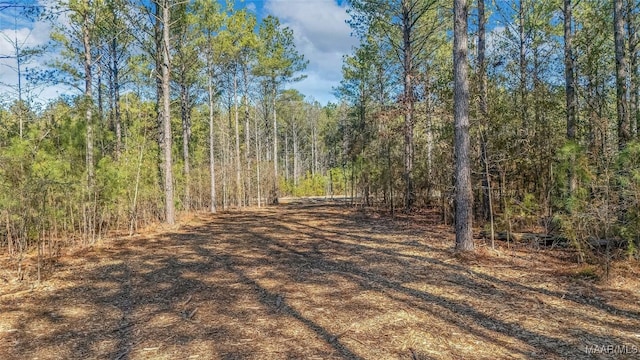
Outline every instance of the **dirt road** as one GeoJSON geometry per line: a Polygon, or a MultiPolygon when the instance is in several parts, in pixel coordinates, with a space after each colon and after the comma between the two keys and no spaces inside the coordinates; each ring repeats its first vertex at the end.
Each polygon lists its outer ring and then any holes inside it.
{"type": "Polygon", "coordinates": [[[107,241],[96,247],[60,258],[54,273],[32,291],[22,289],[18,283],[0,283],[0,359],[462,359],[494,359],[507,358],[540,359],[637,358],[640,345],[640,294],[637,280],[619,274],[604,285],[581,277],[580,268],[562,252],[523,248],[498,252],[480,251],[481,256],[462,260],[452,253],[453,238],[449,228],[430,222],[427,215],[397,221],[337,205],[292,204],[283,206],[214,215],[200,215],[175,230],[107,241]],[[620,346],[613,352],[599,346],[620,346]]]}

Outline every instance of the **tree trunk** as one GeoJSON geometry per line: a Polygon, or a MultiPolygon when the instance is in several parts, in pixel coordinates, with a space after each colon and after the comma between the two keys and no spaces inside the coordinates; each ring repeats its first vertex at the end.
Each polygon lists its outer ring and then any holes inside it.
{"type": "Polygon", "coordinates": [[[488,106],[487,69],[485,56],[486,48],[486,25],[485,4],[485,0],[478,0],[478,60],[480,112],[482,127],[480,134],[481,144],[481,155],[483,166],[482,195],[483,197],[483,219],[490,222],[490,227],[492,247],[494,249],[494,225],[492,195],[492,188],[488,152],[488,137],[489,121],[488,106]]]}
{"type": "Polygon", "coordinates": [[[394,181],[392,164],[391,147],[391,141],[390,136],[386,138],[386,147],[387,167],[388,175],[389,197],[389,203],[392,217],[396,216],[395,215],[395,210],[393,186],[394,181]]]}
{"type": "Polygon", "coordinates": [[[424,101],[426,110],[426,122],[425,126],[426,148],[426,199],[427,203],[431,203],[434,184],[433,175],[433,158],[434,140],[433,125],[434,107],[431,95],[430,94],[432,90],[429,75],[429,70],[426,71],[425,78],[425,90],[427,94],[424,101]]]}
{"type": "Polygon", "coordinates": [[[276,103],[277,91],[275,83],[275,79],[273,79],[273,95],[272,103],[273,109],[273,155],[274,173],[273,186],[271,204],[278,204],[279,191],[278,190],[279,186],[278,173],[278,157],[277,155],[278,151],[277,120],[276,103]]]}
{"type": "Polygon", "coordinates": [[[289,160],[289,142],[288,129],[285,129],[284,146],[284,173],[285,181],[288,185],[290,179],[289,176],[290,171],[289,160]]]}
{"type": "Polygon", "coordinates": [[[112,64],[111,74],[112,78],[113,106],[113,122],[115,130],[116,143],[115,148],[115,155],[116,159],[120,159],[122,148],[122,139],[121,118],[120,103],[119,105],[120,97],[120,88],[119,69],[117,47],[117,40],[115,36],[111,42],[110,49],[112,64]]]}
{"type": "Polygon", "coordinates": [[[214,146],[215,142],[214,135],[214,98],[213,77],[211,64],[209,63],[208,67],[209,71],[208,78],[208,89],[209,111],[209,161],[210,183],[210,213],[217,213],[216,202],[216,192],[215,169],[215,157],[214,146]]]}
{"type": "Polygon", "coordinates": [[[248,99],[249,97],[249,90],[248,67],[245,62],[242,67],[243,75],[243,96],[244,118],[245,151],[244,152],[246,171],[244,178],[245,185],[244,190],[245,205],[249,205],[252,185],[251,170],[250,145],[250,115],[248,99]]]}
{"type": "Polygon", "coordinates": [[[239,122],[239,113],[237,97],[237,90],[238,86],[237,75],[237,67],[238,66],[234,65],[233,70],[233,93],[234,113],[235,147],[236,189],[236,204],[239,208],[243,205],[242,198],[242,189],[241,168],[240,145],[239,122]]]}
{"type": "Polygon", "coordinates": [[[102,122],[104,114],[104,103],[103,96],[102,75],[103,77],[102,70],[102,66],[98,65],[96,70],[97,86],[96,84],[97,96],[97,104],[98,116],[99,122],[102,122]]]}
{"type": "Polygon", "coordinates": [[[182,143],[183,163],[184,161],[183,167],[185,182],[185,187],[184,210],[189,211],[191,207],[191,179],[189,146],[191,133],[190,115],[189,96],[188,88],[184,74],[185,74],[186,70],[182,68],[182,78],[180,82],[180,100],[181,110],[182,132],[183,141],[182,143]]]}
{"type": "Polygon", "coordinates": [[[312,129],[312,175],[315,179],[315,176],[318,172],[318,141],[317,126],[318,120],[317,113],[314,112],[313,118],[312,129]]]}
{"type": "Polygon", "coordinates": [[[223,210],[227,211],[228,205],[228,177],[230,145],[229,144],[229,135],[231,123],[231,106],[226,110],[230,117],[226,123],[221,116],[221,121],[222,151],[222,194],[222,200],[223,210]]]}
{"type": "Polygon", "coordinates": [[[483,165],[482,195],[483,197],[482,205],[483,213],[483,220],[487,221],[491,220],[490,195],[490,179],[487,149],[489,120],[488,115],[487,83],[486,64],[485,51],[486,53],[486,25],[485,4],[485,0],[478,0],[478,65],[479,98],[480,120],[482,127],[480,138],[481,157],[483,165]]]}
{"type": "MultiPolygon", "coordinates": [[[[576,142],[576,123],[577,101],[575,90],[574,62],[573,58],[572,39],[572,0],[564,0],[564,51],[566,106],[566,114],[567,130],[566,137],[569,142],[576,142]]],[[[569,167],[568,172],[568,185],[569,193],[572,194],[576,191],[577,185],[574,166],[572,162],[569,167]]]]}
{"type": "MultiPolygon", "coordinates": [[[[92,112],[93,108],[92,89],[92,72],[91,68],[92,64],[92,50],[90,40],[90,20],[89,15],[85,12],[82,30],[84,57],[85,87],[84,94],[86,111],[85,109],[86,132],[86,156],[87,182],[90,190],[93,188],[94,178],[94,158],[93,154],[94,150],[94,141],[92,112]]],[[[89,6],[89,2],[85,0],[88,12],[89,6]]]]}
{"type": "Polygon", "coordinates": [[[171,125],[170,102],[170,28],[170,17],[169,0],[162,0],[162,47],[160,50],[160,55],[162,60],[161,75],[162,99],[162,140],[164,179],[165,207],[165,222],[171,225],[175,223],[174,189],[173,184],[172,157],[172,140],[171,125]]]}
{"type": "Polygon", "coordinates": [[[415,199],[412,176],[413,164],[413,136],[414,125],[413,121],[414,105],[412,76],[413,66],[413,47],[412,30],[414,25],[412,20],[411,7],[406,1],[402,1],[402,8],[403,54],[403,68],[404,86],[403,90],[404,110],[404,169],[405,191],[405,210],[410,211],[415,199]]]}
{"type": "Polygon", "coordinates": [[[614,30],[615,48],[617,105],[618,133],[618,146],[620,150],[624,149],[630,140],[630,126],[629,115],[627,105],[627,61],[625,49],[625,20],[623,14],[623,0],[614,0],[614,30]]]}
{"type": "MultiPolygon", "coordinates": [[[[216,175],[215,168],[215,134],[214,130],[215,120],[215,112],[214,108],[215,100],[214,77],[214,68],[212,62],[212,50],[210,46],[207,50],[207,70],[208,84],[207,82],[208,94],[209,120],[209,164],[210,186],[210,213],[217,213],[216,175]]],[[[210,32],[207,32],[207,38],[208,44],[212,45],[212,36],[210,32]]]]}
{"type": "MultiPolygon", "coordinates": [[[[93,201],[94,187],[95,180],[94,177],[94,139],[93,116],[92,79],[92,53],[90,31],[90,19],[88,13],[85,12],[82,28],[82,35],[84,55],[85,88],[84,93],[85,118],[86,126],[86,159],[87,181],[87,197],[84,210],[85,220],[85,233],[91,235],[91,240],[93,243],[95,231],[95,223],[96,213],[93,201]]],[[[85,1],[86,6],[85,11],[89,11],[88,1],[85,1]]],[[[22,103],[18,105],[22,108],[22,103]]]]}
{"type": "MultiPolygon", "coordinates": [[[[15,35],[13,46],[15,50],[16,65],[17,79],[18,101],[18,110],[19,132],[19,136],[21,140],[23,138],[24,126],[24,108],[22,92],[22,52],[19,45],[17,27],[14,35],[15,35]]],[[[17,18],[16,21],[16,26],[17,26],[17,18]]]]}
{"type": "Polygon", "coordinates": [[[456,181],[456,202],[455,217],[456,239],[456,249],[462,251],[473,251],[474,247],[472,235],[472,220],[473,198],[471,183],[470,168],[469,109],[469,91],[467,67],[467,16],[468,12],[466,0],[454,0],[454,105],[456,181]]]}
{"type": "Polygon", "coordinates": [[[261,165],[260,158],[261,150],[261,144],[259,135],[258,130],[258,119],[256,114],[255,119],[255,142],[256,142],[255,146],[256,152],[255,151],[256,165],[256,178],[257,198],[257,202],[259,208],[262,204],[261,198],[262,194],[261,193],[261,173],[260,169],[261,165]]]}
{"type": "Polygon", "coordinates": [[[637,29],[637,16],[636,1],[628,1],[627,16],[627,23],[629,43],[630,80],[629,85],[629,92],[630,96],[629,100],[630,134],[633,138],[637,137],[640,132],[639,125],[639,99],[639,76],[638,71],[639,67],[638,62],[638,43],[639,39],[637,29]]]}
{"type": "Polygon", "coordinates": [[[519,49],[519,59],[520,83],[519,87],[520,97],[520,117],[522,129],[526,130],[528,126],[527,117],[528,112],[527,93],[526,87],[528,74],[527,74],[526,51],[525,24],[525,6],[524,4],[525,0],[519,0],[518,19],[519,49]]]}
{"type": "Polygon", "coordinates": [[[293,179],[294,187],[297,187],[298,183],[299,171],[299,161],[298,156],[299,158],[298,145],[298,132],[295,121],[296,120],[294,116],[293,123],[292,131],[293,143],[293,179]]]}
{"type": "Polygon", "coordinates": [[[587,101],[589,112],[589,152],[593,161],[598,169],[601,169],[605,146],[606,144],[605,136],[608,126],[607,119],[601,115],[603,102],[601,97],[598,93],[599,81],[597,75],[592,73],[587,73],[587,87],[586,91],[588,95],[587,101]]]}

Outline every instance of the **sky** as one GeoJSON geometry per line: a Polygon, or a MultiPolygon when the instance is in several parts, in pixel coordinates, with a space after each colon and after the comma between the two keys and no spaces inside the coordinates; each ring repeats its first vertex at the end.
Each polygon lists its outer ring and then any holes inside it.
{"type": "MultiPolygon", "coordinates": [[[[41,46],[49,42],[51,25],[45,22],[32,22],[21,15],[21,9],[15,5],[22,7],[37,6],[44,5],[36,0],[0,0],[0,103],[17,98],[17,73],[15,57],[15,47],[16,41],[19,46],[24,48],[41,46]]],[[[50,87],[46,88],[40,88],[32,93],[37,103],[45,102],[60,95],[62,88],[58,87],[50,87]]],[[[23,73],[29,68],[43,68],[48,56],[32,59],[23,65],[23,73]]],[[[23,75],[23,88],[29,88],[23,75]]]]}
{"type": "MultiPolygon", "coordinates": [[[[245,7],[256,14],[259,20],[269,14],[278,17],[283,25],[293,29],[296,47],[309,63],[305,72],[306,78],[289,86],[297,89],[307,97],[325,104],[330,101],[336,102],[332,89],[340,84],[341,76],[342,56],[351,52],[353,47],[357,45],[357,39],[350,36],[351,31],[347,23],[346,2],[333,0],[247,0],[235,2],[237,8],[245,7]]],[[[0,0],[0,102],[7,100],[6,93],[15,98],[16,91],[12,89],[17,83],[14,43],[17,38],[19,44],[26,47],[45,45],[49,40],[51,25],[45,22],[29,22],[19,15],[18,9],[5,5],[47,5],[49,0],[0,0]]],[[[44,102],[71,91],[60,86],[51,86],[34,92],[36,102],[44,102]]],[[[30,61],[24,68],[43,68],[50,55],[30,61]]]]}
{"type": "Polygon", "coordinates": [[[336,102],[332,89],[338,86],[342,76],[341,72],[343,55],[349,54],[358,43],[357,39],[350,36],[352,30],[346,23],[348,16],[346,12],[346,5],[344,1],[324,0],[268,0],[264,1],[246,1],[248,9],[255,8],[256,14],[260,17],[270,14],[278,17],[283,25],[293,29],[296,47],[305,57],[309,62],[306,72],[307,78],[291,86],[304,94],[324,104],[330,101],[336,102]]]}

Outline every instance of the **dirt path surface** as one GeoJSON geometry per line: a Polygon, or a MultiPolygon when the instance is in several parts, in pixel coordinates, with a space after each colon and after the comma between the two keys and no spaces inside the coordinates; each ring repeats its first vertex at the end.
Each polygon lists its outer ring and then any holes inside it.
{"type": "Polygon", "coordinates": [[[638,358],[640,345],[640,289],[637,275],[615,275],[605,285],[581,278],[576,264],[559,257],[560,251],[524,249],[461,259],[452,254],[453,238],[449,228],[431,223],[426,215],[396,221],[336,205],[296,204],[242,212],[197,216],[176,230],[108,241],[87,251],[61,257],[54,273],[33,290],[23,290],[20,284],[0,279],[0,359],[452,359],[541,359],[638,358]],[[589,354],[585,351],[593,345],[597,353],[589,354]]]}

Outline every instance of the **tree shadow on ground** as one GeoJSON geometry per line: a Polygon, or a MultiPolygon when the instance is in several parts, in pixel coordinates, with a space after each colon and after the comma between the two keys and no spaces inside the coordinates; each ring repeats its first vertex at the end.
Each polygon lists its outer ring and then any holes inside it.
{"type": "MultiPolygon", "coordinates": [[[[74,259],[57,276],[53,286],[22,297],[0,298],[0,308],[5,316],[0,321],[0,357],[7,359],[39,358],[128,359],[184,359],[196,357],[210,359],[368,359],[391,358],[417,359],[482,358],[589,358],[608,354],[589,354],[584,351],[590,345],[623,345],[640,347],[637,331],[640,327],[638,306],[622,309],[598,297],[575,294],[564,290],[568,285],[534,269],[515,268],[516,274],[502,274],[498,270],[477,268],[456,259],[450,251],[451,234],[437,234],[441,239],[427,241],[425,234],[384,219],[370,219],[339,206],[313,205],[284,206],[204,217],[200,223],[175,232],[117,241],[84,257],[85,262],[74,259]],[[518,276],[537,275],[538,283],[519,283],[518,276]]],[[[630,354],[610,354],[622,358],[630,354]]]]}

